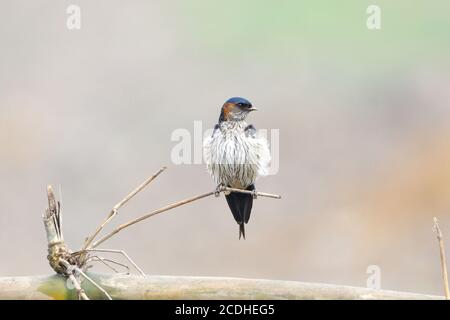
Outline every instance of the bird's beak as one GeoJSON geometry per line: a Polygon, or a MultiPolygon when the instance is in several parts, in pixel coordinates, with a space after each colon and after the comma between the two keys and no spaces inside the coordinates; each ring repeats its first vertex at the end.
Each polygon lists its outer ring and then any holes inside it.
{"type": "Polygon", "coordinates": [[[252,106],[249,110],[250,111],[257,111],[258,109],[252,106]]]}

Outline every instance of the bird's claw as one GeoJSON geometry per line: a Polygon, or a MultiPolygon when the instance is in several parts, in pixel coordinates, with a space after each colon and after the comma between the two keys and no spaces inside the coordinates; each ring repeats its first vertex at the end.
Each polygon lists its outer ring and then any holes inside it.
{"type": "Polygon", "coordinates": [[[215,197],[219,197],[220,195],[221,190],[222,192],[222,186],[220,183],[216,188],[214,195],[215,197]]]}
{"type": "Polygon", "coordinates": [[[257,191],[255,189],[254,191],[253,189],[252,194],[253,199],[257,199],[258,197],[257,191]]]}

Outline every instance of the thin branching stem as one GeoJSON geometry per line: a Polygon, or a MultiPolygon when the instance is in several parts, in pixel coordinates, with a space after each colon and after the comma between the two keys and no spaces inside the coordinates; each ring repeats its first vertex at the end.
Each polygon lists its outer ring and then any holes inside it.
{"type": "Polygon", "coordinates": [[[59,263],[65,267],[66,271],[66,275],[67,277],[71,282],[77,292],[78,296],[79,299],[84,300],[90,300],[81,286],[78,280],[75,276],[73,270],[74,270],[74,266],[73,266],[68,262],[66,260],[59,258],[59,263]]]}
{"type": "Polygon", "coordinates": [[[450,293],[448,280],[448,276],[446,260],[444,243],[442,231],[441,230],[438,223],[438,219],[434,216],[434,230],[436,233],[439,245],[440,253],[441,267],[444,286],[444,290],[446,299],[449,300],[450,298],[450,293]]]}
{"type": "MultiPolygon", "coordinates": [[[[222,187],[222,189],[221,190],[225,192],[236,192],[240,193],[249,194],[253,195],[254,193],[253,191],[227,187],[222,187]]],[[[259,196],[271,198],[276,199],[281,199],[281,196],[279,195],[272,194],[261,192],[256,192],[256,195],[259,196]]]]}
{"type": "Polygon", "coordinates": [[[101,224],[97,228],[93,234],[89,237],[87,239],[82,249],[87,249],[93,241],[101,231],[117,214],[119,209],[123,206],[137,194],[141,191],[147,186],[155,179],[164,171],[166,170],[166,167],[162,167],[159,171],[147,179],[140,185],[114,206],[109,214],[101,224]]]}
{"type": "Polygon", "coordinates": [[[99,285],[91,278],[84,272],[79,268],[77,267],[75,267],[76,272],[80,273],[83,277],[93,285],[99,290],[106,296],[108,300],[113,300],[112,298],[106,290],[105,290],[99,285]]]}
{"type": "MultiPolygon", "coordinates": [[[[186,199],[174,203],[153,211],[119,226],[115,229],[101,238],[97,241],[92,244],[91,248],[95,248],[122,230],[133,225],[151,217],[178,207],[216,194],[216,190],[202,194],[186,199]]],[[[220,192],[235,192],[249,194],[253,194],[252,191],[224,187],[220,189],[220,192]]],[[[277,199],[281,199],[281,196],[262,192],[257,192],[256,194],[257,196],[266,197],[277,199]]]]}

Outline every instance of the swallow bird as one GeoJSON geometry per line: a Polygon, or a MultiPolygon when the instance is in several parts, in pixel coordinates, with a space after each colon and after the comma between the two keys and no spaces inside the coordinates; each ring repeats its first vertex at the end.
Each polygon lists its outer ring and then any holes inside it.
{"type": "Polygon", "coordinates": [[[244,224],[248,223],[252,208],[253,201],[256,197],[255,179],[260,175],[266,175],[270,161],[270,153],[267,140],[257,136],[255,127],[245,121],[248,114],[253,111],[257,110],[247,99],[236,97],[227,100],[222,106],[218,123],[214,126],[213,134],[204,141],[204,153],[208,171],[217,185],[216,196],[220,194],[221,187],[227,187],[250,190],[252,194],[233,192],[225,194],[228,205],[239,227],[239,238],[245,238],[245,229],[244,224]]]}

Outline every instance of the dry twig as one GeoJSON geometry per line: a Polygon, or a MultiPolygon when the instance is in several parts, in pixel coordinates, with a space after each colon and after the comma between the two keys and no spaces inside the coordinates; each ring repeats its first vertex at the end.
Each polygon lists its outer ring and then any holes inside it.
{"type": "MultiPolygon", "coordinates": [[[[186,199],[177,202],[163,207],[123,224],[104,236],[93,244],[91,248],[95,248],[122,230],[144,220],[156,215],[170,210],[175,208],[216,194],[217,190],[216,190],[202,194],[186,199]]],[[[251,191],[232,188],[222,187],[219,192],[236,192],[240,193],[253,194],[253,192],[251,191]]],[[[257,192],[256,194],[257,196],[266,197],[277,199],[281,199],[281,196],[262,192],[257,192]]]]}
{"type": "Polygon", "coordinates": [[[78,298],[81,300],[90,300],[86,294],[80,283],[76,277],[74,273],[73,267],[70,263],[65,260],[61,258],[60,257],[59,262],[60,264],[65,267],[65,273],[66,277],[70,280],[78,294],[78,298]]]}
{"type": "MultiPolygon", "coordinates": [[[[90,274],[91,278],[110,293],[112,298],[120,300],[129,299],[133,300],[142,299],[227,299],[232,300],[243,299],[250,300],[255,299],[259,300],[272,299],[305,299],[309,300],[336,299],[342,300],[405,299],[441,299],[445,297],[411,293],[401,292],[318,283],[307,283],[295,281],[287,281],[214,277],[153,276],[142,277],[135,275],[111,274],[90,274]]],[[[57,275],[45,276],[0,278],[0,299],[67,299],[73,297],[65,285],[65,278],[57,275]]],[[[104,295],[92,286],[85,286],[85,292],[92,299],[104,299],[104,295]]]]}
{"type": "Polygon", "coordinates": [[[49,206],[43,218],[46,230],[49,250],[48,258],[52,267],[56,273],[63,275],[71,280],[79,298],[85,300],[89,299],[82,288],[79,280],[80,275],[85,279],[91,283],[109,299],[112,299],[106,290],[105,290],[93,280],[83,271],[89,267],[88,262],[96,260],[105,264],[109,267],[107,261],[114,263],[118,265],[123,265],[115,261],[92,255],[92,253],[101,252],[121,254],[128,260],[141,275],[145,275],[143,271],[137,265],[123,250],[101,249],[95,249],[101,244],[122,230],[137,223],[155,215],[212,195],[216,195],[221,192],[227,193],[236,192],[277,199],[282,198],[278,195],[232,188],[222,187],[218,190],[206,193],[189,198],[158,209],[121,225],[98,240],[94,242],[95,239],[109,222],[118,214],[118,210],[148,185],[167,168],[163,167],[156,173],[145,181],[118,203],[114,206],[109,214],[99,226],[92,235],[87,238],[81,250],[73,252],[67,247],[64,241],[61,228],[61,216],[60,203],[56,201],[52,188],[48,186],[47,193],[49,206]]]}
{"type": "Polygon", "coordinates": [[[440,228],[438,223],[438,219],[435,217],[433,218],[434,222],[434,226],[433,228],[436,233],[439,244],[440,252],[441,267],[443,279],[445,296],[448,301],[450,298],[450,293],[448,281],[448,277],[446,260],[444,244],[443,236],[440,228]]]}
{"type": "Polygon", "coordinates": [[[118,203],[114,206],[109,214],[92,235],[88,237],[82,249],[87,249],[94,239],[101,231],[117,214],[119,209],[135,196],[138,193],[144,189],[148,185],[164,171],[167,167],[162,167],[159,171],[150,177],[146,180],[134,190],[118,203]]]}

